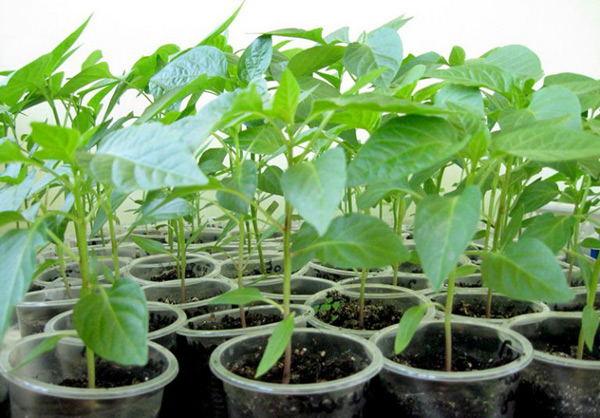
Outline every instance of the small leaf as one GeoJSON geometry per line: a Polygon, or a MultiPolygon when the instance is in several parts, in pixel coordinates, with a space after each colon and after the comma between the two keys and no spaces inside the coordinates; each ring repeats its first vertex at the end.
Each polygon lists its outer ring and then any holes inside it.
{"type": "Polygon", "coordinates": [[[449,62],[450,66],[458,66],[463,65],[465,60],[466,54],[463,48],[459,46],[454,46],[451,51],[449,58],[449,62]]]}
{"type": "Polygon", "coordinates": [[[125,365],[145,365],[148,360],[148,345],[146,340],[148,332],[148,312],[144,293],[138,285],[129,279],[120,279],[109,289],[97,288],[94,292],[83,297],[76,304],[73,311],[73,322],[78,334],[85,344],[101,357],[125,365]]]}
{"type": "Polygon", "coordinates": [[[229,291],[225,293],[218,296],[209,302],[212,304],[241,305],[247,305],[256,302],[264,302],[269,303],[270,301],[268,298],[264,297],[258,289],[253,287],[246,287],[229,291]]]}
{"type": "Polygon", "coordinates": [[[321,45],[303,50],[291,58],[288,64],[287,69],[291,71],[296,77],[309,76],[314,72],[337,62],[343,57],[345,48],[343,47],[331,45],[321,45]]]}
{"type": "Polygon", "coordinates": [[[585,343],[590,351],[592,351],[594,346],[595,338],[596,333],[600,324],[600,318],[598,313],[593,306],[586,305],[582,312],[582,329],[584,337],[585,343]]]}
{"type": "Polygon", "coordinates": [[[299,102],[300,88],[292,72],[287,68],[282,74],[279,86],[275,94],[273,102],[273,113],[279,118],[288,123],[293,122],[297,107],[299,102]]]}
{"type": "Polygon", "coordinates": [[[582,109],[579,100],[576,95],[566,88],[562,86],[557,85],[542,88],[534,93],[529,108],[538,120],[549,120],[565,116],[569,117],[564,124],[565,128],[576,130],[581,130],[582,125],[581,118],[582,109]]]}
{"type": "Polygon", "coordinates": [[[442,79],[458,85],[476,87],[484,87],[494,91],[502,93],[510,91],[511,87],[514,83],[514,75],[511,73],[497,66],[484,63],[465,63],[464,65],[451,67],[447,69],[436,70],[431,73],[431,77],[442,79]]]}
{"type": "Polygon", "coordinates": [[[533,182],[524,188],[515,205],[515,208],[522,207],[524,213],[532,212],[553,201],[560,192],[555,182],[547,180],[533,182]]]}
{"type": "MultiPolygon", "coordinates": [[[[235,191],[245,196],[249,199],[252,199],[256,190],[258,180],[258,176],[256,164],[250,160],[245,160],[238,171],[237,168],[232,176],[222,181],[223,186],[228,189],[235,191]]],[[[224,208],[244,215],[248,212],[250,204],[247,200],[237,195],[230,193],[225,190],[219,190],[217,193],[217,200],[224,208]]]]}
{"type": "Polygon", "coordinates": [[[507,45],[507,46],[496,48],[486,53],[481,59],[483,62],[492,64],[504,70],[512,73],[522,80],[532,79],[536,81],[540,79],[543,75],[540,59],[536,54],[526,47],[522,45],[507,45]]]}
{"type": "Polygon", "coordinates": [[[0,138],[0,164],[6,164],[16,162],[26,162],[30,160],[22,152],[20,148],[14,140],[7,138],[0,138]]]}
{"type": "Polygon", "coordinates": [[[536,239],[522,237],[519,241],[511,243],[501,252],[489,252],[484,255],[481,266],[482,277],[484,285],[509,297],[516,300],[555,302],[559,303],[571,300],[573,295],[555,256],[546,245],[536,239]]]}
{"type": "Polygon", "coordinates": [[[273,50],[271,36],[263,35],[254,40],[244,51],[238,63],[238,75],[240,79],[249,82],[256,78],[261,77],[268,68],[270,64],[273,50]]]}
{"type": "Polygon", "coordinates": [[[44,123],[39,123],[35,122],[31,124],[32,130],[31,137],[36,143],[42,147],[41,151],[36,152],[36,156],[43,159],[54,159],[69,162],[73,160],[75,149],[80,145],[80,136],[79,132],[73,129],[48,125],[44,123]]]}
{"type": "Polygon", "coordinates": [[[576,219],[572,216],[556,216],[550,213],[545,213],[534,218],[522,234],[522,238],[534,238],[538,239],[548,246],[554,254],[557,254],[560,250],[566,246],[572,234],[576,219]]]}
{"type": "Polygon", "coordinates": [[[294,330],[294,321],[295,313],[291,313],[288,317],[278,323],[273,330],[272,334],[269,338],[265,351],[258,366],[255,377],[258,378],[268,372],[282,356],[287,346],[291,342],[291,338],[294,330]]]}
{"type": "Polygon", "coordinates": [[[263,191],[274,195],[283,196],[283,191],[281,187],[281,178],[283,175],[283,170],[276,166],[269,166],[264,172],[260,174],[258,182],[258,188],[263,191]]]}
{"type": "Polygon", "coordinates": [[[131,238],[136,245],[146,252],[150,254],[170,254],[168,250],[158,241],[152,239],[134,235],[133,234],[131,238]]]}
{"type": "Polygon", "coordinates": [[[600,240],[596,238],[595,238],[590,237],[586,238],[580,242],[580,245],[585,248],[600,248],[600,240]]]}
{"type": "Polygon", "coordinates": [[[21,368],[39,356],[46,352],[53,350],[62,338],[76,335],[73,333],[69,334],[65,333],[66,334],[61,334],[52,336],[45,339],[34,347],[31,351],[29,351],[23,360],[14,368],[10,371],[15,371],[21,368]]]}
{"type": "Polygon", "coordinates": [[[176,198],[169,200],[160,199],[152,201],[147,205],[142,208],[141,215],[134,223],[134,226],[136,226],[181,218],[190,214],[195,211],[195,207],[186,200],[182,198],[176,198]]]}
{"type": "Polygon", "coordinates": [[[395,354],[399,354],[403,352],[410,343],[429,306],[424,304],[422,305],[413,306],[404,312],[398,326],[398,331],[395,338],[394,349],[395,354]]]}

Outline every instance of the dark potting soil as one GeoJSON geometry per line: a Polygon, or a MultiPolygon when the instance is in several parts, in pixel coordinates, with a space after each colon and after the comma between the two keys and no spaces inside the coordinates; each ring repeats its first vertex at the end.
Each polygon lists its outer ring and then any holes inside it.
{"type": "MultiPolygon", "coordinates": [[[[105,361],[101,359],[96,361],[96,388],[113,388],[133,385],[146,382],[158,376],[164,368],[163,364],[154,360],[150,360],[146,366],[138,367],[120,367],[113,364],[109,364],[105,361]]],[[[64,379],[58,384],[62,386],[78,388],[88,388],[87,374],[77,378],[70,378],[64,379]]]]}
{"type": "MultiPolygon", "coordinates": [[[[491,319],[505,319],[512,318],[516,316],[535,312],[533,308],[527,304],[522,302],[508,302],[500,304],[492,302],[491,319]]],[[[454,305],[453,310],[453,314],[475,318],[486,318],[486,300],[481,300],[469,301],[459,300],[454,305]]]]}
{"type": "Polygon", "coordinates": [[[164,315],[159,314],[154,312],[149,312],[149,332],[153,332],[167,327],[172,324],[176,321],[176,317],[164,315]]]}
{"type": "MultiPolygon", "coordinates": [[[[499,345],[497,341],[473,335],[458,335],[453,335],[452,370],[458,372],[484,370],[502,366],[511,362],[517,358],[517,354],[506,345],[499,345]],[[498,344],[500,349],[495,350],[498,344]]],[[[421,369],[443,371],[445,366],[445,339],[443,331],[435,334],[431,334],[429,339],[420,343],[419,350],[413,351],[408,350],[398,355],[391,356],[391,360],[397,363],[421,369]]]]}
{"type": "MultiPolygon", "coordinates": [[[[530,339],[534,349],[556,356],[564,358],[576,358],[577,348],[577,335],[563,335],[561,336],[557,336],[542,340],[536,339],[537,340],[530,339]]],[[[596,361],[600,360],[600,350],[596,344],[593,351],[590,352],[587,348],[584,348],[583,360],[591,360],[596,361]]]]}
{"type": "MultiPolygon", "coordinates": [[[[179,296],[168,295],[160,299],[159,297],[157,300],[158,302],[167,303],[167,304],[174,305],[181,304],[181,297],[179,296]]],[[[187,297],[187,298],[185,303],[196,302],[203,300],[195,296],[187,297]]]]}
{"type": "MultiPolygon", "coordinates": [[[[342,295],[337,291],[331,291],[326,294],[326,302],[315,307],[315,317],[326,323],[343,328],[359,330],[359,300],[350,298],[348,296],[342,295]]],[[[404,312],[396,307],[391,305],[386,305],[370,300],[365,300],[364,313],[364,330],[379,330],[391,325],[398,324],[404,312]]]]}
{"type": "MultiPolygon", "coordinates": [[[[190,329],[199,330],[225,330],[242,328],[240,317],[228,315],[224,315],[219,322],[216,322],[212,319],[199,323],[192,323],[188,325],[190,329]]],[[[252,327],[276,323],[282,319],[281,315],[277,314],[265,314],[248,311],[245,311],[246,327],[252,327]]]]}
{"type": "Polygon", "coordinates": [[[408,262],[407,262],[400,264],[398,269],[399,271],[405,273],[420,274],[424,273],[421,265],[408,262]]]}
{"type": "MultiPolygon", "coordinates": [[[[208,265],[203,264],[199,265],[191,265],[187,264],[185,272],[185,278],[196,278],[203,277],[207,273],[209,269],[208,265]]],[[[154,282],[161,282],[171,280],[178,280],[179,278],[176,267],[171,268],[161,271],[148,279],[154,282]]]]}
{"type": "MultiPolygon", "coordinates": [[[[326,351],[312,351],[309,347],[293,348],[290,384],[304,384],[325,382],[335,380],[349,376],[359,371],[359,366],[353,354],[349,352],[340,353],[336,352],[330,353],[326,351]]],[[[230,371],[240,376],[250,379],[254,379],[258,365],[262,357],[264,349],[260,348],[242,356],[235,361],[226,365],[230,371]]],[[[283,371],[283,360],[281,358],[271,370],[257,380],[273,383],[281,383],[283,371]]]]}

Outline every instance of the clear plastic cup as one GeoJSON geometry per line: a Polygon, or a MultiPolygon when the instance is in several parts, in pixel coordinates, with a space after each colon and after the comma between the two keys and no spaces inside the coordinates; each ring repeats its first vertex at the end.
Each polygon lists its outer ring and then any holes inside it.
{"type": "MultiPolygon", "coordinates": [[[[178,370],[177,360],[170,351],[155,343],[149,342],[149,360],[157,367],[158,375],[145,382],[133,385],[106,389],[102,388],[93,389],[66,387],[58,384],[66,378],[79,378],[87,375],[85,348],[79,339],[70,337],[61,339],[55,348],[36,357],[29,363],[19,369],[13,370],[39,343],[54,335],[45,333],[27,337],[18,342],[12,349],[3,352],[0,356],[0,370],[9,383],[12,418],[65,418],[69,417],[96,418],[155,418],[160,410],[164,387],[176,377],[178,370]]],[[[122,370],[128,367],[108,363],[115,370],[122,370]]],[[[148,366],[143,366],[146,371],[148,366]]]]}
{"type": "MultiPolygon", "coordinates": [[[[176,268],[176,262],[170,255],[153,255],[140,258],[133,261],[129,266],[126,275],[141,285],[149,285],[157,283],[176,282],[180,283],[178,279],[168,280],[161,282],[153,280],[154,276],[166,270],[172,270],[176,268]]],[[[195,278],[207,278],[216,277],[220,271],[219,263],[216,262],[209,257],[203,255],[192,253],[186,253],[186,270],[191,269],[195,278]]]]}
{"type": "MultiPolygon", "coordinates": [[[[290,297],[291,303],[299,304],[303,304],[313,295],[323,290],[338,288],[335,283],[327,280],[311,277],[294,275],[291,279],[291,295],[290,297]]],[[[274,279],[265,279],[248,286],[258,288],[262,295],[278,302],[283,302],[283,279],[278,278],[274,279]]]]}
{"type": "MultiPolygon", "coordinates": [[[[428,280],[426,277],[417,277],[410,275],[405,275],[399,272],[396,278],[396,286],[402,287],[411,290],[427,295],[433,292],[428,280]]],[[[370,274],[367,278],[367,284],[379,284],[393,286],[394,280],[393,273],[387,273],[385,274],[370,274]]],[[[356,285],[361,283],[361,277],[352,277],[354,278],[345,279],[339,282],[339,285],[356,285]]]]}
{"type": "Polygon", "coordinates": [[[306,384],[290,384],[266,383],[238,376],[227,369],[227,365],[248,353],[263,349],[271,331],[244,335],[228,341],[218,347],[212,354],[210,360],[210,368],[214,375],[223,382],[227,400],[229,418],[280,418],[284,417],[311,418],[337,418],[360,417],[366,401],[366,391],[369,381],[380,371],[382,364],[381,352],[371,343],[362,338],[335,331],[308,329],[296,329],[292,337],[293,349],[307,348],[319,352],[323,352],[325,356],[341,356],[351,353],[360,371],[347,377],[327,382],[306,384]]]}
{"type": "MultiPolygon", "coordinates": [[[[311,261],[308,265],[308,269],[305,274],[307,276],[320,278],[337,282],[346,279],[355,277],[361,273],[354,269],[346,269],[348,270],[323,265],[318,261],[311,261]]],[[[371,269],[369,270],[369,274],[375,275],[376,274],[387,274],[391,272],[391,267],[383,267],[385,268],[371,269]]]]}
{"type": "MultiPolygon", "coordinates": [[[[34,279],[34,284],[44,289],[51,288],[57,288],[64,287],[64,283],[61,272],[59,267],[53,267],[46,270],[34,279]]],[[[65,264],[66,270],[66,276],[68,281],[71,286],[81,286],[82,284],[79,262],[71,262],[65,264]]],[[[114,264],[112,258],[97,258],[98,266],[98,281],[101,283],[109,283],[103,280],[103,266],[105,266],[112,272],[114,272],[114,264]]],[[[120,269],[126,270],[126,266],[130,263],[131,259],[119,257],[118,261],[120,269]]]]}
{"type": "MultiPolygon", "coordinates": [[[[402,365],[390,359],[394,356],[394,343],[398,329],[398,326],[391,326],[374,335],[371,340],[382,351],[384,359],[383,369],[373,383],[369,405],[371,411],[392,411],[399,416],[476,418],[493,417],[512,417],[515,410],[515,398],[519,382],[519,374],[532,360],[533,349],[527,339],[519,334],[494,324],[463,319],[452,322],[453,352],[465,352],[468,357],[485,363],[492,358],[503,358],[510,362],[500,366],[482,370],[447,372],[439,370],[431,370],[402,365]]],[[[421,323],[405,353],[423,356],[444,356],[444,322],[440,320],[426,320],[421,323]]]]}

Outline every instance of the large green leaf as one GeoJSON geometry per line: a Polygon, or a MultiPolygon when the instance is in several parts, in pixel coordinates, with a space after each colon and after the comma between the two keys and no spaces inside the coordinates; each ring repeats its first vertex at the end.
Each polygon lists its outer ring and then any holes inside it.
{"type": "Polygon", "coordinates": [[[506,132],[500,132],[497,136],[493,137],[492,148],[500,152],[537,161],[548,162],[566,161],[596,157],[600,156],[600,137],[591,133],[569,129],[556,124],[545,121],[540,121],[506,132]]]}
{"type": "Polygon", "coordinates": [[[431,73],[432,77],[448,81],[455,84],[474,87],[484,87],[500,93],[505,92],[509,92],[515,80],[513,74],[494,65],[478,62],[473,63],[467,63],[461,66],[457,66],[441,70],[436,70],[431,73]]]}
{"type": "Polygon", "coordinates": [[[273,114],[287,123],[293,122],[297,107],[299,102],[300,92],[300,87],[293,73],[287,68],[282,74],[280,79],[279,86],[274,96],[273,103],[273,114]]]}
{"type": "Polygon", "coordinates": [[[258,188],[263,191],[272,194],[276,195],[283,196],[283,191],[281,187],[281,179],[283,175],[283,170],[276,166],[269,166],[260,174],[258,182],[258,188]]]}
{"type": "Polygon", "coordinates": [[[414,225],[414,238],[421,263],[424,271],[434,290],[438,291],[451,272],[457,265],[462,254],[466,249],[477,230],[481,201],[481,194],[477,186],[469,186],[460,195],[444,196],[430,195],[423,199],[417,206],[414,225]]]}
{"type": "Polygon", "coordinates": [[[448,114],[453,112],[446,109],[409,100],[397,98],[377,93],[364,93],[359,95],[351,96],[333,97],[316,100],[314,103],[313,113],[320,113],[329,110],[362,110],[380,112],[402,113],[414,115],[427,115],[448,114]]]}
{"type": "Polygon", "coordinates": [[[524,213],[528,213],[534,211],[551,202],[560,192],[555,182],[548,180],[543,180],[541,181],[537,181],[525,187],[519,197],[514,207],[523,206],[524,213]]]}
{"type": "Polygon", "coordinates": [[[318,28],[310,30],[306,30],[294,28],[287,28],[266,32],[265,31],[264,35],[269,35],[310,40],[322,44],[326,43],[322,36],[323,28],[318,28]]]}
{"type": "Polygon", "coordinates": [[[79,336],[89,348],[102,358],[124,365],[145,365],[148,360],[148,349],[147,338],[149,317],[144,293],[139,285],[128,279],[120,279],[109,289],[99,288],[79,300],[73,309],[73,320],[74,326],[79,336]]]}
{"type": "Polygon", "coordinates": [[[555,256],[549,248],[539,240],[530,238],[522,238],[518,241],[510,244],[501,252],[489,252],[484,255],[481,267],[482,278],[484,285],[509,297],[516,300],[522,300],[552,302],[565,302],[571,300],[573,296],[558,262],[555,256]]]}
{"type": "Polygon", "coordinates": [[[560,250],[566,246],[572,234],[576,219],[572,216],[556,216],[550,213],[545,213],[534,218],[532,222],[522,234],[522,238],[534,238],[540,240],[550,248],[554,254],[557,254],[560,250]]]}
{"type": "Polygon", "coordinates": [[[325,233],[344,194],[346,179],[346,162],[344,153],[341,148],[336,148],[326,152],[314,161],[301,163],[290,167],[284,174],[281,180],[281,184],[286,200],[295,208],[305,221],[313,225],[321,236],[325,233]]]}
{"type": "Polygon", "coordinates": [[[3,273],[0,279],[0,283],[2,290],[0,293],[0,342],[11,321],[11,316],[13,312],[13,305],[21,300],[29,287],[34,275],[36,264],[36,248],[43,243],[43,238],[38,228],[34,229],[26,229],[10,230],[4,233],[0,238],[0,265],[2,265],[3,273]]]}
{"type": "Polygon", "coordinates": [[[255,78],[261,77],[268,68],[270,64],[273,50],[271,36],[267,36],[263,35],[254,40],[243,53],[238,64],[238,77],[242,80],[249,82],[255,78]]]}
{"type": "Polygon", "coordinates": [[[436,94],[434,101],[437,107],[452,109],[450,103],[457,105],[474,113],[482,117],[484,113],[484,106],[482,93],[478,88],[449,84],[440,89],[436,94]]]}
{"type": "Polygon", "coordinates": [[[312,73],[337,62],[343,57],[345,48],[343,47],[331,45],[320,45],[302,51],[292,57],[289,62],[287,67],[296,77],[307,76],[312,74],[312,73]]]}
{"type": "Polygon", "coordinates": [[[600,316],[598,312],[591,305],[586,305],[582,312],[582,328],[584,340],[586,345],[590,351],[594,349],[595,337],[596,333],[600,324],[600,316]]]}
{"type": "Polygon", "coordinates": [[[246,199],[225,190],[219,190],[217,193],[217,200],[224,208],[244,215],[248,212],[250,204],[247,199],[253,199],[256,190],[258,179],[257,167],[254,161],[246,160],[241,164],[240,168],[235,170],[232,176],[222,181],[224,187],[233,191],[246,197],[246,199]]]}
{"type": "Polygon", "coordinates": [[[10,138],[6,137],[4,138],[0,138],[0,164],[7,164],[15,162],[27,162],[28,160],[27,156],[23,154],[23,153],[17,143],[10,138]]]}
{"type": "Polygon", "coordinates": [[[355,76],[359,77],[381,67],[386,67],[389,69],[379,77],[372,81],[374,85],[380,87],[389,87],[397,73],[402,63],[403,53],[403,47],[400,37],[395,29],[387,27],[383,27],[367,34],[364,43],[354,43],[349,45],[344,55],[344,64],[350,73],[355,76]]]}
{"type": "Polygon", "coordinates": [[[575,94],[566,88],[559,85],[542,88],[534,93],[529,108],[538,120],[547,120],[567,116],[568,118],[565,123],[565,128],[576,130],[581,130],[582,125],[581,120],[581,114],[582,110],[579,100],[575,94]]]}
{"type": "Polygon", "coordinates": [[[600,81],[584,75],[572,73],[561,73],[549,76],[544,79],[544,86],[560,85],[568,89],[572,92],[577,95],[583,110],[594,109],[600,107],[600,81]]]}
{"type": "Polygon", "coordinates": [[[73,160],[75,150],[80,144],[80,135],[78,131],[74,129],[48,125],[44,123],[35,122],[31,124],[32,130],[31,137],[33,141],[42,147],[41,151],[36,152],[36,156],[42,159],[54,159],[69,162],[73,160]]]}
{"type": "Polygon", "coordinates": [[[294,329],[294,320],[295,314],[291,313],[288,317],[279,322],[275,327],[269,339],[263,355],[257,369],[255,377],[257,378],[263,375],[270,370],[283,354],[291,339],[294,329]]]}
{"type": "Polygon", "coordinates": [[[143,208],[141,215],[134,223],[134,225],[140,225],[176,219],[190,214],[195,211],[194,206],[184,199],[180,198],[176,198],[174,199],[165,201],[161,199],[159,200],[153,201],[148,205],[143,208]]]}
{"type": "Polygon", "coordinates": [[[243,5],[245,0],[241,2],[241,3],[231,16],[228,17],[226,21],[225,21],[215,29],[206,37],[198,44],[201,45],[210,44],[213,40],[219,36],[228,29],[228,28],[235,19],[239,13],[243,5]]]}
{"type": "Polygon", "coordinates": [[[191,83],[201,75],[205,75],[209,77],[227,77],[227,60],[223,52],[214,47],[202,45],[191,49],[173,60],[151,78],[149,82],[149,89],[156,98],[174,88],[191,83]]]}
{"type": "Polygon", "coordinates": [[[292,251],[297,252],[296,256],[302,255],[315,256],[322,261],[337,267],[346,268],[376,268],[400,263],[409,257],[408,251],[402,244],[401,238],[396,235],[389,226],[379,219],[362,214],[355,213],[335,218],[331,223],[326,233],[319,238],[317,231],[309,225],[305,223],[294,239],[292,251]]]}
{"type": "Polygon", "coordinates": [[[348,186],[380,183],[430,168],[440,162],[450,158],[464,146],[466,142],[458,142],[456,130],[446,120],[436,117],[428,117],[413,115],[391,118],[376,131],[370,137],[349,166],[348,175],[348,186]]]}
{"type": "Polygon", "coordinates": [[[509,45],[507,46],[495,48],[484,55],[481,60],[485,62],[499,67],[516,75],[522,80],[532,79],[536,81],[540,79],[543,75],[540,59],[536,54],[526,47],[522,45],[509,45]]]}
{"type": "Polygon", "coordinates": [[[207,179],[198,167],[196,161],[186,145],[175,138],[169,138],[170,125],[165,126],[159,123],[150,123],[141,125],[136,125],[119,130],[107,136],[90,162],[90,169],[100,182],[112,185],[116,189],[126,193],[136,190],[152,190],[168,187],[203,185],[207,183],[207,179]]]}

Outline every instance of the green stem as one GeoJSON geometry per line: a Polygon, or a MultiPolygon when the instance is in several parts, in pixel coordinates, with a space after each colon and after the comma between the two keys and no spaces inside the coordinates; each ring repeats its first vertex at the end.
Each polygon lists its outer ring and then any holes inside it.
{"type": "Polygon", "coordinates": [[[257,211],[255,207],[251,206],[252,225],[253,227],[259,259],[261,271],[262,275],[266,274],[266,267],[263,254],[262,248],[262,244],[260,241],[260,232],[258,227],[257,216],[257,211]]]}
{"type": "Polygon", "coordinates": [[[364,316],[365,296],[365,290],[367,278],[367,270],[362,268],[360,286],[359,309],[359,328],[364,330],[364,316]]]}
{"type": "Polygon", "coordinates": [[[67,279],[66,274],[66,267],[64,258],[64,254],[62,249],[63,248],[58,245],[57,244],[56,249],[56,250],[58,258],[58,262],[61,274],[62,279],[67,293],[68,298],[71,299],[73,298],[71,287],[67,279]]]}
{"type": "MultiPolygon", "coordinates": [[[[239,236],[238,243],[237,276],[238,286],[241,290],[243,287],[243,272],[244,268],[243,261],[244,254],[245,234],[245,230],[244,215],[240,214],[239,217],[239,236]]],[[[244,305],[239,305],[240,315],[240,319],[242,328],[246,328],[246,323],[244,305]]]]}
{"type": "Polygon", "coordinates": [[[116,241],[116,237],[114,225],[114,216],[112,212],[112,206],[110,192],[107,195],[107,204],[105,210],[107,215],[107,219],[109,230],[111,245],[112,256],[114,269],[114,276],[116,280],[120,277],[120,273],[118,253],[118,245],[116,241]]]}
{"type": "Polygon", "coordinates": [[[452,340],[451,319],[453,304],[454,293],[455,283],[455,278],[454,274],[451,274],[448,280],[447,296],[444,317],[445,343],[445,371],[448,372],[452,371],[452,340]]]}
{"type": "MultiPolygon", "coordinates": [[[[286,318],[290,315],[291,295],[291,281],[292,269],[291,248],[290,244],[291,238],[292,206],[286,201],[285,204],[285,210],[284,241],[283,245],[284,257],[283,295],[284,318],[286,318]]],[[[291,340],[286,349],[284,357],[284,367],[282,381],[283,384],[289,384],[291,375],[291,357],[292,353],[291,348],[291,340]]]]}
{"type": "MultiPolygon", "coordinates": [[[[587,309],[595,309],[595,303],[599,277],[600,273],[600,257],[598,257],[594,263],[592,275],[588,289],[586,304],[587,309]]],[[[583,320],[582,325],[580,329],[576,358],[580,360],[583,359],[583,355],[585,344],[585,336],[583,328],[583,320]]]]}
{"type": "Polygon", "coordinates": [[[179,218],[176,222],[177,222],[178,249],[179,261],[178,265],[179,269],[181,286],[181,303],[186,303],[187,299],[186,292],[185,280],[186,274],[186,260],[185,237],[185,233],[183,219],[179,218]]]}

